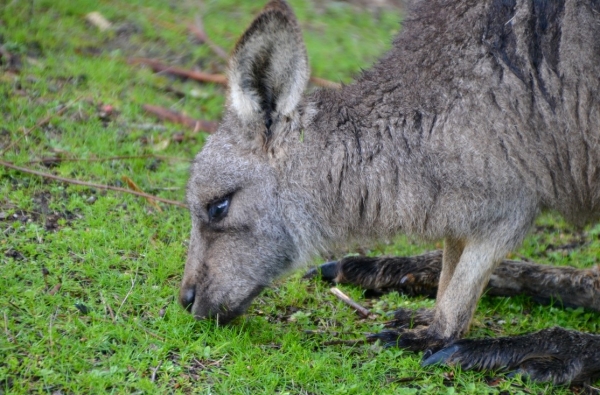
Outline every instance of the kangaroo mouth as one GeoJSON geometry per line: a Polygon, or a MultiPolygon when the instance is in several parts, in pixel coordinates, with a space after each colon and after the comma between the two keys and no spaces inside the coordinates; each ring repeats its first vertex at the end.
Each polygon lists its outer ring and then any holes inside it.
{"type": "Polygon", "coordinates": [[[208,319],[215,320],[218,324],[223,325],[228,324],[236,318],[244,314],[247,310],[254,298],[260,294],[265,287],[264,285],[259,285],[252,289],[248,296],[234,305],[230,303],[213,306],[207,308],[201,305],[197,300],[192,307],[191,311],[195,319],[201,320],[208,319]]]}

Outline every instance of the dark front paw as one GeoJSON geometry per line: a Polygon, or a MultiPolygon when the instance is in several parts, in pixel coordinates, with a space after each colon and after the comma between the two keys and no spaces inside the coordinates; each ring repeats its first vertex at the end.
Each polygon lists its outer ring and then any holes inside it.
{"type": "Polygon", "coordinates": [[[430,350],[434,352],[446,346],[449,342],[431,335],[427,328],[421,328],[421,329],[401,331],[390,330],[367,336],[371,339],[379,340],[383,343],[384,347],[397,347],[415,352],[430,350]]]}
{"type": "Polygon", "coordinates": [[[464,369],[491,370],[500,370],[521,374],[533,380],[542,382],[549,381],[555,384],[577,383],[588,383],[595,378],[600,377],[600,336],[565,330],[561,328],[553,328],[527,335],[494,339],[460,340],[446,347],[431,355],[425,356],[422,365],[444,364],[451,366],[460,366],[464,369]]]}

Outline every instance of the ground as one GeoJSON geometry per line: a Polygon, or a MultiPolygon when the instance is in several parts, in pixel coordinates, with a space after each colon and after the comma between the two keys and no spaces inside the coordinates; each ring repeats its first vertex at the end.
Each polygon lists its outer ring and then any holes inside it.
{"type": "MultiPolygon", "coordinates": [[[[375,300],[354,287],[339,287],[377,315],[363,320],[329,292],[329,285],[301,279],[301,272],[280,281],[257,298],[246,315],[227,327],[196,321],[174,301],[184,265],[190,221],[183,208],[97,188],[73,185],[0,167],[0,394],[39,393],[275,393],[284,394],[461,393],[547,393],[550,387],[492,373],[463,372],[447,368],[420,368],[420,356],[375,344],[351,343],[381,329],[395,307],[431,307],[434,301],[391,294],[375,300]]],[[[207,35],[219,46],[230,52],[238,36],[264,3],[226,0],[200,2],[96,0],[7,0],[0,2],[0,160],[53,175],[124,188],[133,181],[143,192],[182,202],[189,163],[208,135],[183,125],[163,122],[142,109],[145,104],[160,106],[194,118],[218,122],[224,102],[224,87],[180,79],[131,62],[135,58],[149,58],[187,69],[222,74],[226,63],[187,28],[201,19],[207,35]],[[105,32],[85,15],[96,11],[112,24],[105,32]]],[[[302,23],[314,76],[346,84],[388,47],[401,19],[400,1],[317,1],[290,0],[302,23]]],[[[600,332],[600,313],[537,304],[527,298],[482,298],[470,337],[510,335],[558,325],[587,332],[600,332]]],[[[597,266],[600,253],[600,226],[575,230],[550,213],[542,217],[523,247],[510,258],[581,267],[597,266]]],[[[439,247],[400,237],[392,243],[354,249],[372,255],[408,255],[439,247]]],[[[554,388],[555,393],[582,392],[582,388],[554,388]]]]}

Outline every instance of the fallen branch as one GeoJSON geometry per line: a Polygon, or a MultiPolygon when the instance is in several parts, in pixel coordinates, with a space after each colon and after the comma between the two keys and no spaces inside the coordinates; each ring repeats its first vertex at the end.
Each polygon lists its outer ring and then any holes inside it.
{"type": "Polygon", "coordinates": [[[341,290],[336,287],[329,289],[333,294],[345,303],[354,308],[359,315],[363,318],[369,318],[372,313],[367,309],[360,305],[342,292],[341,290]]]}
{"type": "Polygon", "coordinates": [[[134,191],[129,189],[111,186],[102,184],[98,184],[62,177],[14,165],[14,164],[0,160],[0,165],[23,173],[35,175],[45,178],[54,180],[66,183],[104,190],[110,190],[139,196],[144,198],[148,198],[168,204],[184,208],[188,207],[180,202],[162,198],[141,192],[134,191]]]}
{"type": "Polygon", "coordinates": [[[148,66],[155,72],[169,74],[202,82],[208,82],[226,85],[227,83],[227,79],[225,75],[219,74],[212,74],[188,70],[175,66],[169,66],[157,60],[142,58],[133,58],[128,61],[129,64],[137,65],[140,64],[148,66]]]}
{"type": "MultiPolygon", "coordinates": [[[[167,65],[157,60],[144,58],[133,58],[129,60],[129,64],[141,64],[149,66],[154,72],[171,74],[180,77],[187,78],[201,82],[209,82],[227,85],[227,77],[222,74],[212,74],[188,70],[179,67],[167,65]]],[[[309,79],[313,84],[330,89],[341,89],[342,84],[314,76],[309,79]]]]}
{"type": "Polygon", "coordinates": [[[172,110],[152,105],[146,104],[142,106],[145,111],[154,115],[161,120],[165,120],[174,123],[181,124],[192,129],[195,133],[201,130],[210,133],[217,131],[218,124],[217,122],[201,120],[197,120],[185,115],[172,110]]]}

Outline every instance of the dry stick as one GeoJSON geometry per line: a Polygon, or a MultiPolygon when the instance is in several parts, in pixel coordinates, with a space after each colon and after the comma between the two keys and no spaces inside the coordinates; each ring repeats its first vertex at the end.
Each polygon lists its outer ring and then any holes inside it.
{"type": "Polygon", "coordinates": [[[108,311],[113,323],[115,323],[115,316],[113,311],[111,307],[107,302],[102,293],[101,291],[100,293],[100,297],[102,302],[105,306],[108,311]]]}
{"type": "Polygon", "coordinates": [[[66,178],[30,169],[17,166],[11,163],[0,160],[0,166],[4,166],[4,167],[19,171],[23,173],[36,175],[41,177],[71,184],[104,190],[110,190],[118,192],[127,193],[145,198],[149,198],[168,204],[184,208],[188,207],[180,202],[162,198],[149,194],[141,192],[137,192],[132,190],[123,188],[100,184],[91,183],[74,179],[66,178]]]}
{"type": "MultiPolygon", "coordinates": [[[[187,70],[179,67],[167,65],[157,60],[144,58],[134,58],[129,60],[129,64],[141,64],[149,66],[154,71],[158,73],[166,73],[175,75],[181,77],[192,79],[201,82],[211,82],[226,85],[228,81],[226,76],[222,74],[212,74],[187,70]]],[[[339,83],[338,83],[317,77],[311,77],[310,81],[316,85],[327,88],[334,89],[339,89],[343,86],[339,83]]]]}
{"type": "Polygon", "coordinates": [[[28,129],[20,136],[16,140],[12,142],[7,146],[0,152],[0,156],[2,156],[10,149],[27,136],[34,130],[45,125],[51,121],[52,117],[61,115],[76,101],[74,101],[66,105],[60,109],[56,112],[46,116],[46,117],[39,121],[32,127],[28,129]]]}
{"type": "Polygon", "coordinates": [[[137,276],[138,274],[136,269],[136,273],[135,278],[131,279],[131,287],[122,301],[115,315],[115,320],[119,319],[118,318],[118,316],[123,306],[132,292],[134,288],[135,284],[137,280],[137,276]]]}
{"type": "Polygon", "coordinates": [[[15,342],[13,337],[12,337],[8,328],[8,321],[6,312],[3,312],[4,320],[4,326],[6,337],[8,341],[13,343],[15,342]]]}
{"type": "Polygon", "coordinates": [[[52,331],[53,323],[57,316],[59,309],[58,307],[57,307],[54,314],[52,316],[51,314],[50,320],[48,332],[49,332],[50,347],[52,350],[53,352],[54,344],[53,340],[52,331]]]}
{"type": "Polygon", "coordinates": [[[319,86],[331,89],[340,89],[342,88],[342,84],[324,79],[317,77],[312,76],[310,79],[311,82],[316,85],[319,86]]]}
{"type": "Polygon", "coordinates": [[[356,310],[359,315],[363,318],[367,318],[372,314],[369,310],[360,305],[342,292],[341,290],[336,287],[329,289],[334,295],[347,304],[356,310]]]}
{"type": "Polygon", "coordinates": [[[157,366],[153,370],[151,377],[151,382],[155,382],[157,373],[161,366],[162,366],[163,362],[163,360],[161,360],[157,366]]]}
{"type": "Polygon", "coordinates": [[[116,322],[116,318],[113,310],[108,302],[107,301],[106,306],[107,308],[112,321],[114,323],[116,322]]]}
{"type": "Polygon", "coordinates": [[[209,133],[213,133],[217,130],[218,124],[217,122],[197,120],[172,110],[157,106],[146,104],[142,108],[147,112],[154,115],[160,119],[184,125],[190,128],[195,132],[202,130],[209,133]]]}
{"type": "Polygon", "coordinates": [[[141,64],[149,66],[154,71],[158,73],[166,73],[203,82],[210,82],[225,85],[227,84],[227,79],[225,75],[219,74],[213,74],[188,70],[179,67],[167,65],[157,60],[144,58],[132,58],[127,62],[134,65],[141,64]]]}

